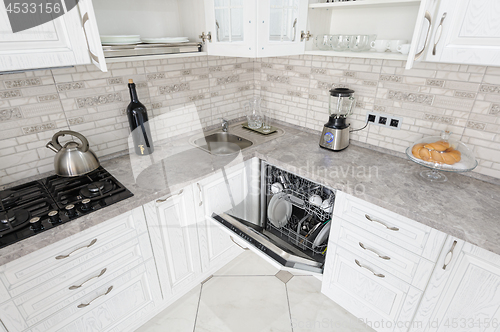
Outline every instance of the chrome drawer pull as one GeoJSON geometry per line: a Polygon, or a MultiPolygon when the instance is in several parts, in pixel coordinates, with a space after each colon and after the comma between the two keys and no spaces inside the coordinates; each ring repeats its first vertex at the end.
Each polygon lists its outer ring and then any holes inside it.
{"type": "Polygon", "coordinates": [[[77,308],[84,308],[88,306],[98,299],[110,293],[113,288],[113,286],[110,286],[105,293],[98,296],[89,302],[87,303],[83,303],[77,306],[77,308]]]}
{"type": "Polygon", "coordinates": [[[88,282],[94,279],[101,277],[107,270],[105,267],[99,274],[90,278],[79,285],[74,285],[69,287],[69,290],[73,290],[77,289],[81,287],[88,282]]]}
{"type": "Polygon", "coordinates": [[[363,265],[356,259],[355,258],[355,263],[360,267],[365,269],[372,273],[373,275],[378,277],[380,278],[384,278],[385,276],[386,275],[380,274],[375,273],[371,268],[370,270],[370,268],[363,265]]]}
{"type": "Polygon", "coordinates": [[[164,199],[160,199],[156,200],[157,203],[161,203],[166,201],[171,198],[175,196],[179,196],[183,193],[183,189],[178,192],[179,193],[173,194],[164,199]]]}
{"type": "Polygon", "coordinates": [[[237,243],[231,235],[230,237],[231,241],[242,249],[245,250],[249,250],[249,248],[246,248],[237,243]]]}
{"type": "Polygon", "coordinates": [[[199,183],[197,183],[197,184],[199,191],[199,197],[200,201],[199,206],[202,206],[203,202],[202,197],[202,189],[199,183]]]}
{"type": "Polygon", "coordinates": [[[88,245],[78,248],[74,250],[68,254],[66,255],[62,255],[55,257],[55,259],[60,260],[60,259],[64,259],[69,257],[74,253],[82,249],[88,248],[95,244],[97,241],[97,239],[93,239],[88,245]]]}
{"type": "Polygon", "coordinates": [[[395,231],[399,231],[399,228],[395,227],[391,227],[385,224],[385,223],[375,219],[373,219],[367,214],[365,214],[365,218],[370,221],[380,224],[389,230],[395,231]]]}
{"type": "Polygon", "coordinates": [[[452,245],[451,249],[450,250],[445,257],[444,261],[443,270],[447,270],[446,269],[450,263],[453,257],[453,252],[455,247],[457,243],[457,241],[455,240],[452,245]]]}
{"type": "Polygon", "coordinates": [[[378,253],[374,250],[370,248],[367,248],[363,243],[359,242],[359,246],[363,249],[374,254],[378,257],[385,260],[390,260],[391,258],[387,256],[382,256],[382,255],[378,253]]]}

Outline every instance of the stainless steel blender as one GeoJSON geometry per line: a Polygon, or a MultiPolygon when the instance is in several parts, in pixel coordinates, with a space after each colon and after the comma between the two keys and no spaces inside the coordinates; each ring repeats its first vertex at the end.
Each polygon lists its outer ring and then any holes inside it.
{"type": "Polygon", "coordinates": [[[353,95],[355,91],[347,88],[337,88],[330,90],[329,109],[330,119],[324,126],[319,145],[323,148],[335,151],[340,151],[348,147],[349,143],[350,124],[346,123],[346,118],[351,114],[355,104],[355,99],[353,95]]]}

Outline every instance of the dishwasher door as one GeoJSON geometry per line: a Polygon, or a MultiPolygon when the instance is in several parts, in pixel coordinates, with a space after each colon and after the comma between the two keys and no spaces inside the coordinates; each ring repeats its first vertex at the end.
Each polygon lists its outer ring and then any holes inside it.
{"type": "MultiPolygon", "coordinates": [[[[244,201],[234,203],[231,210],[214,212],[211,216],[206,217],[215,224],[221,226],[232,238],[235,243],[241,243],[269,261],[274,262],[276,266],[322,274],[326,252],[326,244],[329,232],[334,195],[332,190],[327,189],[322,186],[279,169],[262,161],[253,161],[250,168],[246,167],[246,177],[248,192],[244,201]],[[268,203],[273,194],[270,189],[272,182],[278,179],[284,181],[283,197],[293,205],[293,211],[289,224],[295,223],[293,229],[288,225],[277,227],[268,221],[267,215],[268,203]],[[307,187],[312,194],[320,194],[326,198],[333,199],[328,210],[317,208],[309,204],[305,195],[299,191],[293,191],[293,185],[285,182],[291,181],[307,187]],[[304,221],[313,219],[316,223],[318,231],[313,234],[317,236],[324,227],[323,233],[324,241],[318,245],[305,234],[301,234],[301,226],[304,221]]],[[[237,196],[237,193],[230,193],[230,196],[237,196]]],[[[232,191],[228,184],[227,190],[232,191]]]]}

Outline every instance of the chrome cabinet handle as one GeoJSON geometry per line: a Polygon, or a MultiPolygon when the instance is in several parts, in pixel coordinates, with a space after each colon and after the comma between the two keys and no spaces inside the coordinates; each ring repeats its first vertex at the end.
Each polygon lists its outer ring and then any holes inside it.
{"type": "Polygon", "coordinates": [[[245,250],[249,250],[249,248],[246,248],[242,246],[238,243],[236,242],[232,236],[230,236],[231,241],[242,249],[245,250]]]}
{"type": "Polygon", "coordinates": [[[175,196],[179,196],[183,193],[183,189],[181,189],[178,193],[174,194],[172,194],[166,198],[165,199],[161,199],[155,201],[158,203],[161,203],[166,201],[175,196]]]}
{"type": "Polygon", "coordinates": [[[197,184],[199,191],[199,197],[200,201],[199,206],[202,206],[203,202],[202,197],[202,191],[201,187],[199,183],[197,183],[197,184]]]}
{"type": "Polygon", "coordinates": [[[220,26],[217,20],[215,21],[216,27],[216,38],[217,42],[220,42],[220,26]]]}
{"type": "Polygon", "coordinates": [[[385,276],[386,275],[380,274],[375,273],[371,268],[370,268],[361,264],[357,259],[355,259],[355,263],[360,267],[365,269],[372,273],[373,275],[380,278],[384,278],[385,276]]]}
{"type": "Polygon", "coordinates": [[[105,267],[99,274],[90,278],[79,285],[74,285],[69,287],[69,290],[73,290],[77,289],[81,287],[85,284],[94,279],[101,277],[107,270],[105,267]]]}
{"type": "Polygon", "coordinates": [[[295,42],[296,38],[297,30],[297,19],[296,17],[293,24],[293,28],[294,32],[292,42],[295,42]]]}
{"type": "Polygon", "coordinates": [[[363,249],[374,254],[380,258],[386,260],[390,260],[391,258],[387,256],[384,256],[380,254],[374,250],[370,248],[367,248],[363,243],[359,242],[359,246],[363,249]]]}
{"type": "Polygon", "coordinates": [[[447,270],[446,269],[450,263],[453,257],[453,252],[455,247],[457,243],[456,239],[453,243],[451,248],[445,257],[443,266],[443,270],[447,270]]]}
{"type": "Polygon", "coordinates": [[[113,286],[110,286],[106,291],[106,292],[98,296],[92,300],[87,303],[83,303],[77,306],[77,308],[84,308],[88,306],[98,299],[110,293],[113,288],[113,286]]]}
{"type": "Polygon", "coordinates": [[[395,227],[391,227],[387,225],[383,222],[375,219],[373,219],[367,214],[365,214],[365,218],[370,221],[373,222],[377,223],[385,227],[386,229],[394,231],[399,231],[399,228],[395,227]]]}
{"type": "Polygon", "coordinates": [[[85,13],[82,19],[82,26],[86,40],[87,46],[89,53],[90,57],[96,62],[99,63],[99,60],[98,58],[95,54],[94,55],[90,49],[90,47],[88,39],[86,30],[85,25],[86,22],[89,21],[89,17],[88,13],[85,13]]]}
{"type": "Polygon", "coordinates": [[[60,255],[54,258],[58,260],[67,258],[71,256],[74,253],[82,249],[88,248],[95,244],[97,241],[97,239],[93,239],[88,245],[81,247],[78,248],[74,250],[66,255],[60,255]]]}
{"type": "Polygon", "coordinates": [[[438,44],[442,35],[443,23],[447,15],[447,12],[444,12],[439,25],[436,31],[435,37],[434,40],[435,40],[433,49],[432,54],[434,57],[436,54],[437,44],[438,44]]]}
{"type": "Polygon", "coordinates": [[[423,54],[427,46],[428,41],[431,30],[432,24],[432,19],[430,14],[427,10],[425,14],[425,19],[427,19],[429,23],[428,32],[427,30],[426,38],[424,44],[423,49],[415,55],[415,60],[419,59],[423,54]]]}

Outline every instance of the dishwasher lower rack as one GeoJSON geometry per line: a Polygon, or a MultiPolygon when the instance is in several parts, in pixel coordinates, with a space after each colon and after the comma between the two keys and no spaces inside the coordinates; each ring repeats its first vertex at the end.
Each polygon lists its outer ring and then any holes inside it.
{"type": "Polygon", "coordinates": [[[272,223],[268,222],[266,226],[268,230],[279,236],[284,240],[289,243],[304,251],[310,251],[313,256],[325,256],[327,249],[327,243],[321,245],[315,246],[313,242],[308,239],[304,236],[285,226],[280,228],[275,227],[272,223]]]}

